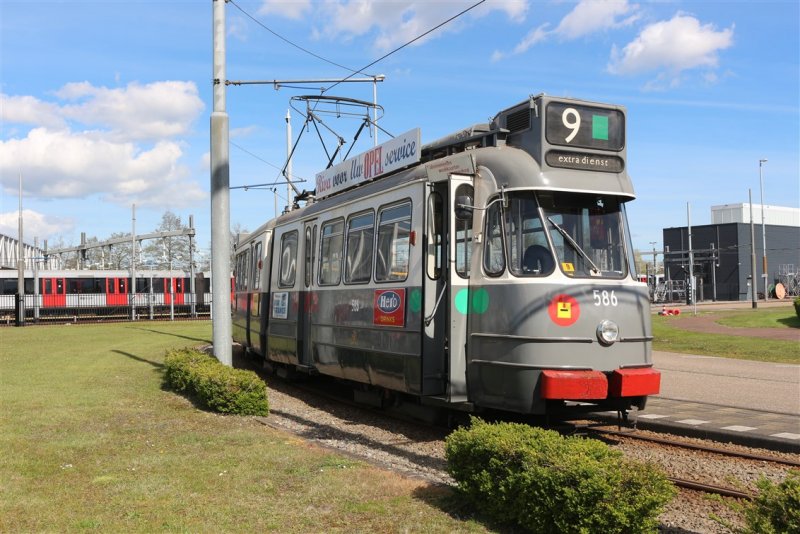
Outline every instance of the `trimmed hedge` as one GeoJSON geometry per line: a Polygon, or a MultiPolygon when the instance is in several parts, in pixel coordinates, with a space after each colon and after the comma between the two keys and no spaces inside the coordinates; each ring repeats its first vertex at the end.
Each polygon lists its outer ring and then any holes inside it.
{"type": "Polygon", "coordinates": [[[797,316],[800,317],[800,297],[796,297],[793,301],[794,308],[797,316]]]}
{"type": "Polygon", "coordinates": [[[772,534],[795,533],[800,532],[800,471],[792,469],[782,483],[776,485],[763,476],[757,483],[759,493],[755,500],[745,507],[744,513],[746,524],[746,528],[740,531],[749,534],[772,534]]]}
{"type": "Polygon", "coordinates": [[[269,406],[265,382],[252,371],[234,369],[224,366],[213,357],[194,349],[187,348],[167,351],[165,358],[165,381],[170,388],[178,392],[187,394],[195,398],[202,405],[217,412],[242,415],[269,415],[269,406]]]}
{"type": "Polygon", "coordinates": [[[658,469],[651,465],[627,461],[621,453],[596,440],[573,437],[565,438],[556,432],[514,423],[490,424],[474,417],[470,427],[457,430],[446,439],[446,455],[449,472],[457,482],[459,490],[478,510],[495,519],[515,524],[536,533],[627,533],[654,532],[658,526],[657,518],[662,509],[675,495],[675,488],[658,469]]]}

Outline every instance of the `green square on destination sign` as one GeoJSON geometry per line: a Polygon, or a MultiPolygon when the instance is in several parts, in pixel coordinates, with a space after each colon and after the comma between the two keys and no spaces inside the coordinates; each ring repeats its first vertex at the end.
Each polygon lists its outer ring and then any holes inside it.
{"type": "Polygon", "coordinates": [[[608,117],[604,116],[597,115],[593,115],[592,120],[592,138],[595,139],[605,140],[608,141],[608,117]]]}

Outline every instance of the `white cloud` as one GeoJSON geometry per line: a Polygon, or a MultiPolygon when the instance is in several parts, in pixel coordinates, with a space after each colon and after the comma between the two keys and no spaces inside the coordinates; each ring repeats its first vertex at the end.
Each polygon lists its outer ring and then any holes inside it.
{"type": "Polygon", "coordinates": [[[66,126],[66,122],[58,105],[42,101],[30,96],[11,96],[4,94],[0,94],[0,117],[4,125],[12,124],[39,125],[58,129],[66,126]]]}
{"type": "MultiPolygon", "coordinates": [[[[70,232],[74,227],[74,221],[66,218],[49,216],[29,209],[23,209],[23,232],[24,242],[31,245],[33,242],[32,235],[41,239],[46,239],[64,232],[70,232]]],[[[0,233],[14,238],[18,238],[18,224],[19,210],[11,212],[0,213],[0,233]]]]}
{"type": "Polygon", "coordinates": [[[597,32],[630,25],[639,18],[638,5],[628,4],[627,0],[583,0],[577,4],[573,11],[564,17],[554,32],[558,36],[568,40],[574,39],[597,32]]]}
{"type": "MultiPolygon", "coordinates": [[[[109,200],[124,204],[134,201],[142,205],[185,205],[203,198],[204,194],[196,184],[186,180],[188,171],[177,162],[183,154],[178,144],[170,141],[159,142],[147,151],[130,142],[121,143],[87,134],[37,128],[30,131],[25,138],[0,142],[0,167],[5,175],[14,174],[15,167],[22,172],[25,193],[44,198],[83,198],[97,193],[109,200]],[[175,189],[179,183],[185,190],[177,195],[175,189]]],[[[12,189],[14,184],[7,182],[6,187],[12,189]]]]}
{"type": "Polygon", "coordinates": [[[87,82],[67,84],[55,94],[64,100],[78,102],[63,107],[62,112],[64,116],[80,122],[85,125],[110,127],[112,133],[119,139],[136,140],[153,140],[186,134],[194,121],[202,111],[204,106],[194,82],[172,81],[164,81],[141,85],[134,82],[123,88],[94,87],[87,82]]]}
{"type": "Polygon", "coordinates": [[[532,46],[546,39],[548,35],[548,31],[546,29],[549,23],[545,23],[529,32],[520,43],[518,43],[514,49],[514,53],[517,54],[525,52],[532,46]]]}
{"type": "MultiPolygon", "coordinates": [[[[285,1],[265,0],[258,12],[259,15],[273,15],[295,20],[310,17],[314,20],[313,38],[351,40],[359,37],[370,36],[375,47],[383,52],[408,42],[472,5],[474,0],[426,1],[403,2],[380,0],[310,0],[285,1]]],[[[459,18],[414,44],[418,44],[447,32],[456,32],[464,28],[468,21],[484,17],[494,12],[504,13],[510,20],[517,22],[523,20],[528,8],[528,0],[492,0],[472,10],[464,17],[459,18]]]]}
{"type": "MultiPolygon", "coordinates": [[[[513,54],[524,53],[533,46],[552,37],[564,40],[572,40],[599,32],[630,25],[639,19],[638,4],[629,4],[627,0],[582,0],[563,18],[555,29],[547,31],[548,23],[544,23],[533,29],[514,47],[513,54]]],[[[499,59],[505,55],[495,52],[493,59],[499,59]]]]}
{"type": "Polygon", "coordinates": [[[634,74],[651,71],[665,70],[672,76],[673,80],[677,79],[682,71],[701,67],[714,68],[718,65],[718,52],[733,45],[734,27],[719,31],[711,24],[702,25],[696,18],[679,13],[670,20],[652,24],[644,28],[638,36],[621,50],[614,47],[608,67],[609,72],[616,74],[634,74]]]}
{"type": "Polygon", "coordinates": [[[299,20],[307,14],[311,8],[311,0],[265,0],[257,12],[258,15],[275,15],[294,20],[299,20]]]}
{"type": "Polygon", "coordinates": [[[136,83],[120,88],[96,87],[87,82],[67,84],[53,94],[59,101],[49,103],[30,96],[2,96],[4,122],[35,126],[0,141],[0,173],[7,191],[17,188],[15,178],[21,170],[26,194],[44,198],[88,198],[94,196],[117,203],[159,207],[182,207],[206,198],[206,193],[189,177],[190,171],[181,161],[183,154],[181,136],[187,134],[204,107],[194,82],[162,81],[144,85],[136,83]]]}

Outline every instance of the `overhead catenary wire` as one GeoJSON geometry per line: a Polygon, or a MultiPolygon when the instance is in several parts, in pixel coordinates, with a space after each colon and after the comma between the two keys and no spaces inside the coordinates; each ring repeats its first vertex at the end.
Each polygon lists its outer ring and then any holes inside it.
{"type": "Polygon", "coordinates": [[[375,76],[364,72],[364,70],[355,70],[328,59],[305,48],[297,44],[273,30],[245,10],[233,0],[225,0],[229,3],[239,10],[239,11],[258,25],[276,37],[288,44],[320,60],[353,73],[351,75],[362,74],[374,78],[375,76]]]}
{"type": "Polygon", "coordinates": [[[479,0],[479,1],[430,29],[416,37],[391,51],[365,66],[357,72],[354,72],[343,79],[335,83],[324,90],[323,93],[328,91],[347,80],[359,72],[363,73],[365,69],[367,69],[426,36],[465,14],[485,2],[487,0],[479,0]]]}

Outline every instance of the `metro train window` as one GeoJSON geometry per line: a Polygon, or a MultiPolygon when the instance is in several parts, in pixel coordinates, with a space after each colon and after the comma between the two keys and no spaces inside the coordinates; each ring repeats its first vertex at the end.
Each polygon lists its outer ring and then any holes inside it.
{"type": "Polygon", "coordinates": [[[279,287],[293,287],[295,282],[297,259],[298,235],[298,231],[293,231],[283,235],[281,239],[281,256],[279,270],[279,287]]]}
{"type": "Polygon", "coordinates": [[[323,224],[321,228],[321,248],[320,255],[319,280],[319,285],[338,285],[341,279],[341,268],[343,237],[343,230],[344,224],[342,219],[323,224]]]}
{"type": "Polygon", "coordinates": [[[407,279],[409,266],[411,219],[411,202],[406,202],[402,204],[381,208],[379,215],[377,252],[375,276],[375,281],[401,281],[407,279]]]}
{"type": "Polygon", "coordinates": [[[371,277],[374,235],[374,213],[370,211],[349,218],[347,224],[346,250],[345,254],[346,262],[344,278],[346,283],[368,283],[371,277]]]}

